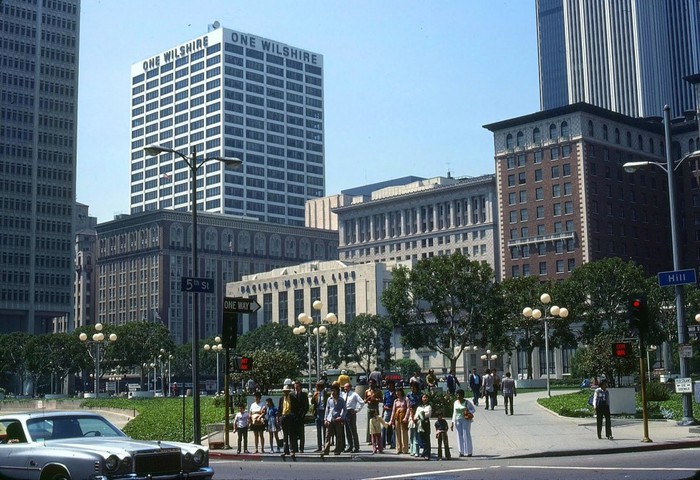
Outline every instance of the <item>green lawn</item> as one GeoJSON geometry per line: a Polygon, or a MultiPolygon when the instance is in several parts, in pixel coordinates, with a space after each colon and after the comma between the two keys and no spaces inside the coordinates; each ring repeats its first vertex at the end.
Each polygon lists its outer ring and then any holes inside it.
{"type": "MultiPolygon", "coordinates": [[[[594,416],[594,410],[588,403],[588,398],[592,392],[587,389],[578,392],[553,396],[550,398],[542,398],[538,399],[538,403],[550,410],[562,416],[575,417],[590,417],[594,416]]],[[[652,401],[648,402],[648,410],[649,418],[656,419],[669,419],[680,420],[682,417],[682,395],[671,392],[669,400],[661,401],[652,401]]],[[[642,418],[642,405],[638,395],[636,399],[637,418],[642,418]]]]}
{"type": "MultiPolygon", "coordinates": [[[[117,408],[138,411],[138,416],[127,424],[123,431],[135,439],[183,441],[183,403],[182,398],[160,398],[132,400],[128,399],[111,398],[109,399],[93,399],[85,400],[81,405],[87,407],[117,408]]],[[[224,422],[224,402],[213,397],[201,397],[200,406],[201,429],[202,435],[206,435],[206,425],[224,422]]],[[[185,414],[184,441],[191,442],[193,438],[193,413],[192,398],[188,397],[185,401],[185,414]]]]}

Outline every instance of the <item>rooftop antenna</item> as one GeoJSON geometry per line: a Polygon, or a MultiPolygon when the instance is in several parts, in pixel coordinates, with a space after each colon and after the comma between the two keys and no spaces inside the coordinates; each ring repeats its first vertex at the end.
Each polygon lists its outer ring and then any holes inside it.
{"type": "Polygon", "coordinates": [[[208,32],[210,32],[213,30],[220,28],[220,26],[221,26],[219,21],[214,21],[213,24],[208,25],[208,32]]]}

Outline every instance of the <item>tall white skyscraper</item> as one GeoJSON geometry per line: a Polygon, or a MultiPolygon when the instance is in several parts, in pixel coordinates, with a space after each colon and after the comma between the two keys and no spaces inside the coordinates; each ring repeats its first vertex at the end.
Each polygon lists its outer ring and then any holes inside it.
{"type": "Polygon", "coordinates": [[[17,0],[3,0],[0,6],[0,333],[19,331],[39,333],[71,329],[71,313],[73,309],[75,187],[76,183],[76,153],[80,0],[37,1],[17,0]]]}
{"type": "Polygon", "coordinates": [[[634,117],[661,116],[664,105],[669,104],[675,117],[695,107],[691,86],[682,78],[700,71],[700,17],[698,0],[536,0],[541,107],[544,110],[579,102],[585,102],[634,117]]]}
{"type": "Polygon", "coordinates": [[[244,164],[237,170],[227,170],[221,162],[207,162],[198,173],[197,210],[256,217],[264,221],[294,225],[304,225],[304,206],[307,199],[324,196],[325,187],[323,101],[323,59],[322,55],[253,35],[216,27],[203,35],[145,59],[132,65],[131,213],[164,208],[185,211],[190,209],[189,169],[178,156],[171,154],[149,157],[143,152],[146,145],[157,144],[190,154],[195,148],[199,159],[214,156],[238,157],[244,164]]]}

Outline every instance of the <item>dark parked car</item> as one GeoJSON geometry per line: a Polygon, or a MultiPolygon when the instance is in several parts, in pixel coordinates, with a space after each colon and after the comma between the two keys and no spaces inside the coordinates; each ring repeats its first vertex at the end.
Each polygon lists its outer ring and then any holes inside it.
{"type": "Polygon", "coordinates": [[[209,466],[208,449],[199,445],[176,442],[142,441],[131,439],[115,426],[98,414],[87,412],[38,411],[26,413],[0,415],[0,479],[74,480],[91,478],[136,480],[152,478],[162,480],[190,478],[195,479],[212,479],[214,472],[209,466]]]}

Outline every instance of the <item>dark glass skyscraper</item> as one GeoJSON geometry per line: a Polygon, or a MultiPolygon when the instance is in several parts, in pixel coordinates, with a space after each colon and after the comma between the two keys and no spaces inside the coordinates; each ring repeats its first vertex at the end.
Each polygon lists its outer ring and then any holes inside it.
{"type": "Polygon", "coordinates": [[[669,104],[675,117],[695,107],[691,86],[682,78],[700,71],[700,4],[698,0],[625,0],[603,1],[567,0],[536,0],[541,107],[545,110],[579,102],[585,102],[634,117],[661,116],[664,105],[669,104]]]}
{"type": "Polygon", "coordinates": [[[36,333],[70,328],[72,310],[76,152],[79,26],[80,0],[5,0],[0,3],[0,309],[0,332],[21,331],[36,333]]]}

